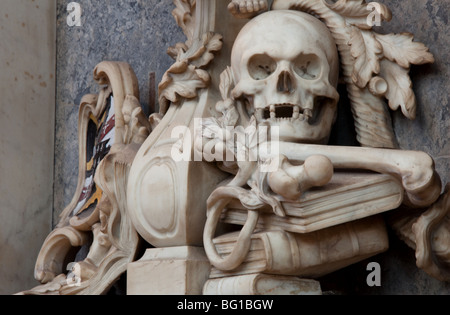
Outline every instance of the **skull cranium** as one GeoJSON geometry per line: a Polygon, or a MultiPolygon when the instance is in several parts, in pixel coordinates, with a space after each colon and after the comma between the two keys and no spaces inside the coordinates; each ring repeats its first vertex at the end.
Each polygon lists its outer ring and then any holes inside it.
{"type": "Polygon", "coordinates": [[[233,98],[245,101],[249,115],[255,115],[258,123],[266,122],[272,126],[280,126],[280,140],[284,141],[323,144],[327,142],[336,116],[339,95],[336,89],[339,75],[339,62],[336,44],[328,28],[316,18],[303,12],[279,10],[265,13],[253,19],[242,29],[235,42],[232,53],[231,64],[236,85],[232,93],[233,98]]]}

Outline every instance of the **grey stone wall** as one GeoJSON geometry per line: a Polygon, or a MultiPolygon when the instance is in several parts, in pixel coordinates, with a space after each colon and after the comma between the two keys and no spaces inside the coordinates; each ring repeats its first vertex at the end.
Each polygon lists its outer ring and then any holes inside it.
{"type": "Polygon", "coordinates": [[[77,131],[79,102],[84,95],[90,93],[97,94],[99,90],[97,84],[93,79],[93,71],[96,65],[104,60],[128,62],[136,73],[140,85],[141,103],[147,113],[151,111],[150,91],[155,92],[156,87],[150,85],[150,74],[155,73],[157,85],[164,73],[172,64],[172,60],[166,53],[167,48],[180,41],[185,41],[184,35],[176,24],[171,14],[174,7],[171,0],[115,0],[101,1],[83,0],[77,1],[82,7],[81,27],[70,27],[67,23],[67,6],[70,0],[57,0],[57,93],[55,155],[54,225],[58,222],[58,216],[70,202],[76,189],[78,174],[78,152],[77,131]]]}
{"type": "MultiPolygon", "coordinates": [[[[89,93],[97,93],[98,89],[92,78],[93,68],[102,60],[117,60],[129,62],[139,78],[142,105],[150,113],[151,101],[149,95],[154,86],[149,87],[149,74],[155,72],[157,84],[172,62],[166,53],[167,48],[186,39],[176,25],[170,11],[174,8],[171,0],[116,0],[102,1],[80,0],[83,11],[81,27],[69,27],[66,22],[68,0],[57,0],[58,7],[57,36],[57,87],[54,219],[56,225],[58,215],[71,200],[76,187],[78,171],[78,153],[77,132],[78,106],[82,96],[89,93]]],[[[380,31],[386,33],[409,32],[415,34],[416,40],[425,43],[436,57],[436,64],[413,67],[411,72],[418,103],[417,119],[411,122],[398,113],[393,113],[396,134],[402,148],[425,151],[432,155],[443,182],[450,182],[450,110],[448,92],[450,85],[450,32],[448,20],[450,13],[450,0],[378,0],[390,7],[394,17],[392,21],[381,26],[380,31]]],[[[349,267],[326,278],[327,287],[330,291],[351,294],[450,294],[450,285],[435,280],[416,268],[414,252],[401,242],[395,235],[391,235],[391,250],[369,260],[379,262],[382,268],[382,287],[369,288],[366,284],[366,268],[368,261],[349,267]]]]}

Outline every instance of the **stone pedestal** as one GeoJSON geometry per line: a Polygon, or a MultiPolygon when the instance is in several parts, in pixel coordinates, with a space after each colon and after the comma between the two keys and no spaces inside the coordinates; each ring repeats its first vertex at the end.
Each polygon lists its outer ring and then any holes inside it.
{"type": "Polygon", "coordinates": [[[148,249],[142,259],[134,263],[129,264],[127,275],[127,295],[201,295],[205,283],[208,279],[210,271],[210,265],[203,248],[197,247],[174,247],[170,248],[148,249]]]}

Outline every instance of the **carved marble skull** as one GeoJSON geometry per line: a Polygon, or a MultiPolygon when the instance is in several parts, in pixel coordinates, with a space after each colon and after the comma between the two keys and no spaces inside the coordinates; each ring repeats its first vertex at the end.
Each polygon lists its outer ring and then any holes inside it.
{"type": "Polygon", "coordinates": [[[272,126],[280,126],[280,141],[323,144],[327,143],[336,115],[339,96],[336,89],[339,75],[339,60],[336,44],[328,28],[316,18],[303,12],[278,10],[265,13],[251,20],[238,35],[232,51],[231,63],[235,84],[232,97],[246,102],[248,115],[255,115],[258,123],[266,122],[272,126]]]}

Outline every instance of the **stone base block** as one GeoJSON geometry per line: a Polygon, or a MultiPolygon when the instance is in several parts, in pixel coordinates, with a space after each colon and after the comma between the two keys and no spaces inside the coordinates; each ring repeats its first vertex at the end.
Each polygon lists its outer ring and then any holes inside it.
{"type": "Polygon", "coordinates": [[[142,259],[128,265],[127,278],[127,295],[201,295],[204,284],[208,279],[211,267],[203,248],[197,247],[175,247],[169,248],[148,249],[142,259]]]}

